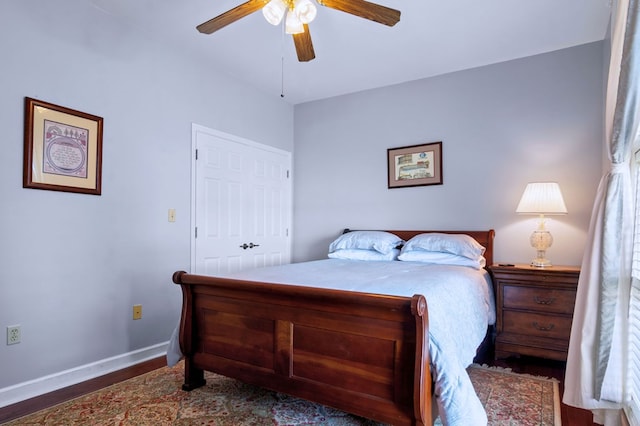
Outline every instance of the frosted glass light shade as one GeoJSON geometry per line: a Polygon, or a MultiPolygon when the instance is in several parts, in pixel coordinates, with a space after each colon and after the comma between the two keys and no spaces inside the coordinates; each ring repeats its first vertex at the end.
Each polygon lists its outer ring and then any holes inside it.
{"type": "Polygon", "coordinates": [[[262,8],[263,15],[268,22],[273,25],[278,25],[282,20],[284,16],[287,9],[287,5],[281,0],[272,0],[262,8]]]}
{"type": "Polygon", "coordinates": [[[290,10],[287,13],[285,24],[285,32],[288,34],[298,34],[304,32],[304,28],[303,24],[297,16],[297,15],[290,10]]]}
{"type": "Polygon", "coordinates": [[[567,211],[559,185],[555,182],[534,182],[527,185],[515,212],[526,214],[566,214],[567,211]]]}
{"type": "Polygon", "coordinates": [[[317,14],[317,9],[311,0],[300,0],[296,3],[294,11],[299,19],[303,24],[307,24],[313,21],[317,14]]]}

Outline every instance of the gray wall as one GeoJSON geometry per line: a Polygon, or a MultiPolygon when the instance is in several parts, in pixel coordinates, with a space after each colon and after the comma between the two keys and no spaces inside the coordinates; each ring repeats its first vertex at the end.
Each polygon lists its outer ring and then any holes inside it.
{"type": "Polygon", "coordinates": [[[3,249],[0,258],[0,363],[0,389],[167,341],[179,317],[181,293],[170,277],[175,270],[190,268],[190,247],[191,123],[196,123],[292,152],[293,148],[293,108],[275,96],[267,96],[214,71],[216,66],[152,40],[101,13],[87,1],[20,0],[0,2],[0,127],[2,131],[2,154],[0,158],[0,243],[3,249]],[[23,116],[24,96],[31,97],[104,117],[104,136],[102,197],[22,188],[23,116]],[[5,346],[5,327],[20,323],[23,343],[5,346]],[[132,304],[143,304],[143,319],[135,322],[131,318],[132,304]],[[168,208],[177,209],[177,221],[169,224],[167,217],[168,208]]]}
{"type": "Polygon", "coordinates": [[[514,211],[528,181],[559,181],[570,214],[551,217],[547,224],[555,239],[547,255],[556,264],[577,264],[581,262],[592,205],[602,169],[603,99],[603,43],[599,42],[541,55],[379,89],[298,105],[295,110],[295,157],[294,262],[325,257],[328,244],[344,227],[367,229],[496,229],[496,261],[529,263],[535,254],[527,239],[538,223],[535,217],[517,215],[514,211]],[[423,143],[443,141],[443,185],[393,189],[387,189],[386,149],[423,143]]]}
{"type": "Polygon", "coordinates": [[[548,255],[557,263],[579,264],[593,198],[601,169],[602,99],[602,43],[597,43],[540,56],[293,107],[215,72],[215,65],[144,36],[80,0],[25,0],[0,2],[0,122],[3,151],[0,157],[0,246],[0,330],[17,323],[22,326],[22,343],[8,347],[0,342],[0,390],[19,384],[125,355],[166,341],[179,316],[180,290],[169,281],[172,271],[189,268],[189,237],[191,122],[290,151],[294,151],[294,260],[324,258],[329,241],[345,226],[364,228],[496,228],[497,258],[504,261],[527,261],[534,255],[527,241],[536,221],[513,213],[526,182],[533,180],[559,180],[570,212],[549,224],[557,240],[548,255]],[[28,96],[105,117],[102,197],[22,188],[23,97],[28,96]],[[442,140],[444,157],[444,186],[386,189],[386,148],[442,140]],[[143,304],[143,320],[131,321],[132,304],[143,304]],[[177,209],[177,223],[167,223],[167,209],[177,209]]]}

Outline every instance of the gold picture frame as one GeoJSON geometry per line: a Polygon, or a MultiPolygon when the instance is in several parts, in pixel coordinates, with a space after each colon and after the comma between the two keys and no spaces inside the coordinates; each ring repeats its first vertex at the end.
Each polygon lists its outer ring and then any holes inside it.
{"type": "Polygon", "coordinates": [[[433,142],[431,143],[394,148],[387,149],[388,177],[388,188],[409,187],[431,185],[443,185],[442,157],[442,142],[433,142]]]}
{"type": "Polygon", "coordinates": [[[23,187],[28,188],[101,195],[102,155],[103,118],[31,98],[25,97],[24,163],[23,170],[23,187]]]}

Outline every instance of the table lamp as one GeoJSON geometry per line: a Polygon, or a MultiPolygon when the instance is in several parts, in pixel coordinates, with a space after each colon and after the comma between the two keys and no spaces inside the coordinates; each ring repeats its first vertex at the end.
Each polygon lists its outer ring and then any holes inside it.
{"type": "Polygon", "coordinates": [[[528,183],[516,210],[517,213],[526,214],[538,214],[540,219],[538,228],[532,234],[530,238],[531,246],[537,250],[536,258],[532,260],[531,265],[542,268],[552,266],[551,262],[546,257],[546,250],[553,244],[553,238],[550,233],[545,227],[545,220],[544,215],[552,215],[567,214],[567,210],[563,198],[559,185],[555,182],[536,182],[532,183],[528,183]]]}

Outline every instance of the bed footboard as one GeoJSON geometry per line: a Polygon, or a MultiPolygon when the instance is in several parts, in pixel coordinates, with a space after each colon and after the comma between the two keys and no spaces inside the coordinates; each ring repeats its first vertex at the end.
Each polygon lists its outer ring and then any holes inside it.
{"type": "Polygon", "coordinates": [[[183,304],[179,337],[181,350],[185,356],[185,382],[182,389],[189,390],[205,384],[203,370],[210,371],[280,392],[323,404],[367,418],[396,425],[432,425],[431,380],[429,368],[427,304],[424,296],[418,295],[409,298],[236,280],[190,274],[180,271],[173,274],[173,281],[182,286],[183,304]]]}

